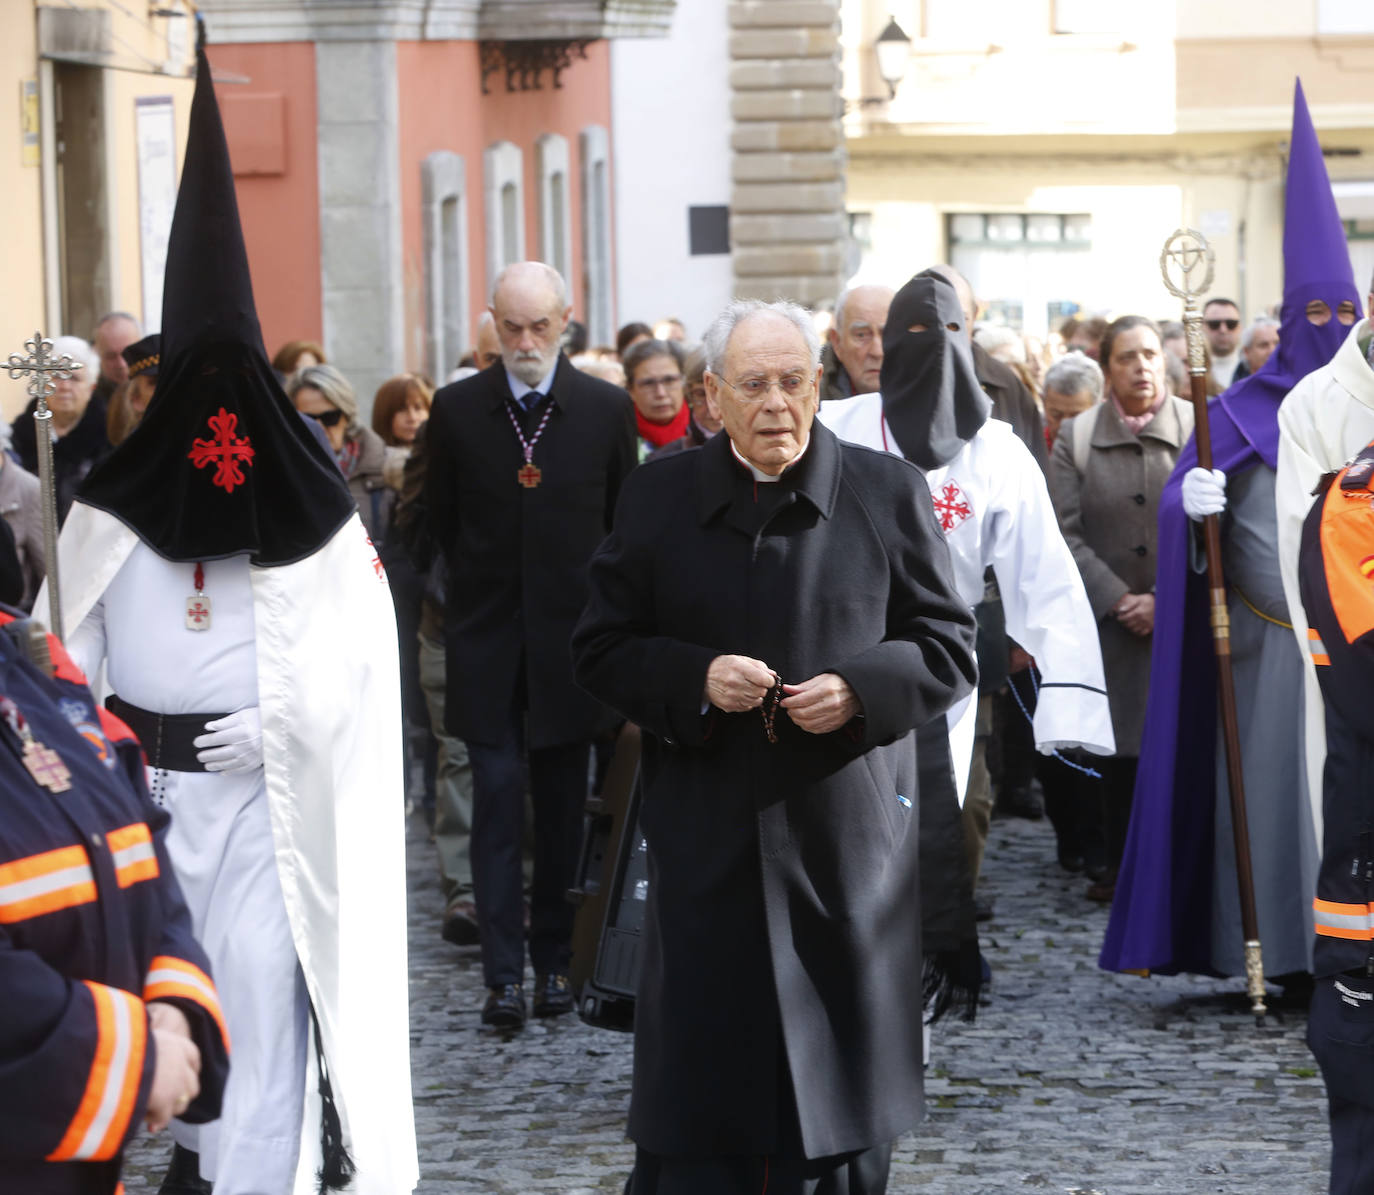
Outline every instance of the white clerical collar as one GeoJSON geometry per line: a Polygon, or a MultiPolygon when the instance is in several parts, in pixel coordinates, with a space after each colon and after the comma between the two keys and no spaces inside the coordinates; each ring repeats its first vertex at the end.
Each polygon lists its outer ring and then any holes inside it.
{"type": "Polygon", "coordinates": [[[532,387],[526,384],[512,373],[510,369],[506,366],[506,374],[512,397],[523,404],[525,397],[531,393],[536,392],[543,396],[547,396],[551,387],[559,363],[556,358],[554,365],[539,383],[532,387]]]}
{"type": "Polygon", "coordinates": [[[784,468],[783,472],[775,476],[763,472],[742,456],[731,439],[730,444],[731,451],[737,461],[744,467],[749,470],[756,482],[771,483],[778,482],[785,473],[796,465],[802,459],[809,446],[810,439],[809,435],[807,441],[796,455],[784,468]]]}

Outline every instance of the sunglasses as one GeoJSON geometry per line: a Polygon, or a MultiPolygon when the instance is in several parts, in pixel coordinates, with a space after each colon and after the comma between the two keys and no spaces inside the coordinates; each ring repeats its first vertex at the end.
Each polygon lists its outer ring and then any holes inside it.
{"type": "Polygon", "coordinates": [[[1216,331],[1225,328],[1230,331],[1235,331],[1240,325],[1240,319],[1207,319],[1203,321],[1209,330],[1216,331]]]}
{"type": "Polygon", "coordinates": [[[344,412],[338,408],[323,412],[308,412],[309,416],[317,421],[325,427],[332,427],[338,424],[340,420],[344,418],[344,412]]]}

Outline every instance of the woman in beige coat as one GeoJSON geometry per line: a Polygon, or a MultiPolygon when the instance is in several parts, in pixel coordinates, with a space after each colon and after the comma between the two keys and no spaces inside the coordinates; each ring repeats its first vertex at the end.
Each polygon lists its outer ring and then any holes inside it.
{"type": "Polygon", "coordinates": [[[1124,316],[1110,325],[1101,340],[1100,358],[1107,378],[1103,401],[1061,425],[1049,466],[1049,487],[1063,535],[1077,563],[1097,622],[1118,755],[1096,763],[1103,774],[1101,789],[1105,863],[1088,895],[1110,901],[1128,826],[1149,678],[1153,619],[1158,501],[1192,428],[1191,407],[1167,393],[1164,352],[1157,326],[1146,317],[1124,316]]]}

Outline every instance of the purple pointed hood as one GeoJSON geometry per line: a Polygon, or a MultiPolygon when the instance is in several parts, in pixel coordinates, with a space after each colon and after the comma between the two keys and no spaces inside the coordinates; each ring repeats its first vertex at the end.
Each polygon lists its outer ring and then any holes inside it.
{"type": "Polygon", "coordinates": [[[1358,318],[1362,298],[1355,284],[1343,223],[1339,216],[1319,142],[1312,123],[1300,80],[1295,82],[1294,108],[1287,175],[1284,243],[1284,291],[1277,365],[1293,384],[1330,361],[1348,333],[1350,326],[1340,323],[1335,314],[1341,302],[1350,301],[1358,318]],[[1306,317],[1306,305],[1315,298],[1325,301],[1333,314],[1326,326],[1316,327],[1306,317]]]}

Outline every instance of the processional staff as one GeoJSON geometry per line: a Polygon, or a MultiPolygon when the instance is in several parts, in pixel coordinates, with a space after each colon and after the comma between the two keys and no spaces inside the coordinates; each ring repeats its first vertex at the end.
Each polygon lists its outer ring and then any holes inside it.
{"type": "Polygon", "coordinates": [[[38,403],[34,416],[41,496],[46,572],[49,600],[49,628],[59,639],[63,638],[57,549],[58,529],[52,450],[52,413],[46,401],[56,388],[56,381],[73,377],[84,366],[67,356],[53,358],[53,341],[36,331],[33,338],[25,342],[25,356],[11,354],[3,367],[13,379],[30,377],[26,392],[38,403]]]}
{"type": "MultiPolygon", "coordinates": [[[[1256,910],[1231,653],[1229,615],[1222,559],[1218,516],[1209,514],[1203,521],[1212,633],[1217,669],[1246,967],[1247,989],[1257,1021],[1266,1014],[1263,966],[1256,910]]],[[[1167,239],[1159,261],[1167,290],[1183,300],[1198,466],[1211,472],[1213,465],[1206,388],[1207,367],[1199,299],[1212,285],[1215,254],[1201,232],[1181,228],[1167,239]]]]}

